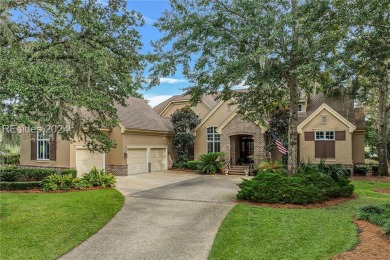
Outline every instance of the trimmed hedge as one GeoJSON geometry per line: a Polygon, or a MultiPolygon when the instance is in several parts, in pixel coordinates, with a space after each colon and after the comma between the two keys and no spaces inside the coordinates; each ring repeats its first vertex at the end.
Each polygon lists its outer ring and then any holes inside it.
{"type": "Polygon", "coordinates": [[[5,165],[19,165],[20,163],[20,154],[18,153],[8,153],[6,154],[0,154],[0,163],[4,164],[5,165]]]}
{"type": "Polygon", "coordinates": [[[202,162],[198,161],[192,160],[194,161],[188,161],[186,164],[186,168],[193,170],[198,170],[199,164],[202,162]]]}
{"type": "Polygon", "coordinates": [[[268,172],[261,171],[258,175],[251,179],[244,179],[239,185],[240,190],[237,195],[237,199],[243,199],[256,202],[271,203],[307,204],[325,201],[331,198],[342,197],[351,197],[354,187],[347,178],[343,178],[334,180],[328,176],[316,173],[296,174],[290,177],[286,176],[284,171],[272,172],[266,171],[268,172]]]}
{"type": "Polygon", "coordinates": [[[40,181],[44,179],[46,177],[53,174],[56,174],[56,171],[54,169],[42,168],[27,168],[9,167],[5,167],[0,170],[0,181],[40,181]]]}
{"type": "Polygon", "coordinates": [[[75,169],[64,169],[66,170],[62,170],[61,175],[71,174],[73,177],[74,178],[78,177],[77,176],[77,170],[75,169]]]}
{"type": "Polygon", "coordinates": [[[40,188],[40,181],[19,182],[5,182],[1,181],[0,184],[0,190],[27,190],[36,188],[40,188]]]}

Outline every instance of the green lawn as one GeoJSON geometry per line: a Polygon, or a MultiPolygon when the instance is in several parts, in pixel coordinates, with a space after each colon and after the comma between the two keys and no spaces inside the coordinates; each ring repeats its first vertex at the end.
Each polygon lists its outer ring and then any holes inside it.
{"type": "Polygon", "coordinates": [[[209,259],[301,259],[328,259],[332,256],[350,249],[358,242],[357,229],[353,222],[353,217],[358,206],[365,204],[390,203],[390,196],[370,191],[375,188],[390,188],[390,183],[384,183],[369,181],[353,181],[358,198],[349,202],[333,207],[318,209],[285,209],[249,206],[241,204],[234,207],[226,217],[220,228],[209,256],[209,259]]]}
{"type": "Polygon", "coordinates": [[[1,232],[0,237],[0,259],[55,259],[67,252],[95,233],[111,219],[120,209],[124,202],[123,196],[116,189],[104,189],[100,190],[82,191],[78,192],[37,194],[19,193],[0,193],[0,207],[0,228],[1,232]]]}

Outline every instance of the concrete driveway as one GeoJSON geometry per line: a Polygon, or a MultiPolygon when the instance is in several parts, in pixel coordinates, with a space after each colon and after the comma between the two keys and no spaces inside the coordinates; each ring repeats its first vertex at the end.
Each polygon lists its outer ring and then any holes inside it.
{"type": "Polygon", "coordinates": [[[125,195],[125,204],[119,213],[104,227],[96,234],[59,259],[179,259],[183,260],[190,259],[207,259],[210,250],[219,227],[225,216],[234,205],[235,195],[238,189],[236,184],[240,182],[241,178],[236,176],[205,176],[189,173],[165,172],[118,177],[117,189],[125,195]]]}

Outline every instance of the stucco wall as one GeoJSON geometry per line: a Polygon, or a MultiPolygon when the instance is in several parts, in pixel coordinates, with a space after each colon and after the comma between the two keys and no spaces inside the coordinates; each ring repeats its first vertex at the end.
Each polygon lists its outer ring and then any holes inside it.
{"type": "Polygon", "coordinates": [[[44,160],[31,160],[31,139],[30,134],[26,133],[22,133],[20,139],[21,137],[20,154],[20,165],[24,166],[45,167],[61,167],[67,168],[71,167],[70,164],[70,151],[69,142],[63,140],[58,134],[57,136],[56,157],[56,161],[50,160],[48,161],[44,160]]]}
{"type": "Polygon", "coordinates": [[[352,134],[352,158],[354,163],[356,163],[360,164],[365,163],[365,156],[364,147],[365,145],[364,132],[357,132],[352,134]]]}
{"type": "Polygon", "coordinates": [[[196,161],[202,153],[203,154],[207,152],[206,132],[208,127],[214,126],[218,127],[234,110],[234,108],[230,107],[227,102],[225,102],[220,106],[217,105],[218,107],[212,115],[203,122],[201,122],[201,126],[199,128],[196,132],[196,135],[194,147],[194,155],[196,161]]]}
{"type": "Polygon", "coordinates": [[[352,164],[352,135],[349,131],[349,128],[342,122],[337,118],[324,109],[302,128],[302,133],[299,138],[300,152],[300,159],[303,161],[310,161],[316,163],[321,160],[315,158],[315,141],[305,141],[304,136],[304,132],[321,131],[346,131],[346,140],[336,140],[335,147],[335,159],[327,159],[326,162],[329,163],[338,163],[350,165],[352,164]],[[321,123],[322,115],[327,115],[327,124],[325,125],[321,123]]]}

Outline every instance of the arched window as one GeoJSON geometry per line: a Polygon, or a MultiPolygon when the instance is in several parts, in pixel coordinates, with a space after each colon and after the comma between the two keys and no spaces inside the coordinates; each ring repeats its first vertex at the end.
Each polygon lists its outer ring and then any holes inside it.
{"type": "Polygon", "coordinates": [[[220,134],[218,134],[216,130],[218,128],[216,127],[208,127],[207,130],[207,152],[220,152],[220,134]]]}

